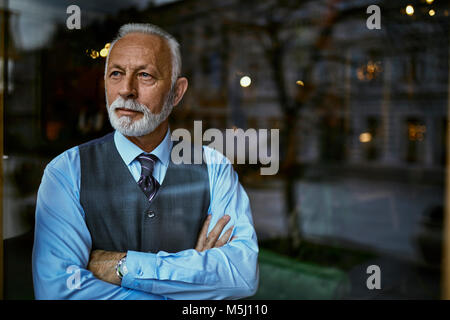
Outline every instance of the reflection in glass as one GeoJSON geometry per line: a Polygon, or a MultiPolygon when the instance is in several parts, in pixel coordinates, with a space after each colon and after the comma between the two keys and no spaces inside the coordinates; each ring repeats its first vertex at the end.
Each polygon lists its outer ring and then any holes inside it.
{"type": "Polygon", "coordinates": [[[382,14],[380,31],[366,28],[366,5],[360,2],[309,1],[176,1],[164,3],[157,1],[131,2],[131,7],[119,1],[80,2],[83,14],[81,30],[68,30],[65,26],[65,1],[9,1],[8,72],[8,92],[5,99],[5,171],[8,208],[4,217],[26,217],[22,233],[33,230],[32,204],[45,164],[62,151],[111,131],[105,108],[103,78],[105,56],[120,24],[131,21],[155,23],[168,30],[181,42],[183,73],[189,80],[189,88],[181,107],[174,109],[170,129],[185,128],[192,131],[193,120],[203,120],[203,128],[280,128],[280,172],[274,176],[259,176],[261,164],[234,166],[251,200],[255,226],[261,246],[261,287],[255,298],[362,298],[439,298],[445,180],[448,89],[448,2],[438,0],[406,3],[378,1],[382,14]],[[365,286],[367,275],[365,268],[371,264],[378,264],[386,278],[382,282],[390,291],[369,291],[365,286]]]}

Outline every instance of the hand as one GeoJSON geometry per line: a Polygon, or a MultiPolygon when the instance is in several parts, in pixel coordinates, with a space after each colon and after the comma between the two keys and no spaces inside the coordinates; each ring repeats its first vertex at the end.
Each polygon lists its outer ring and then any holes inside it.
{"type": "MultiPolygon", "coordinates": [[[[221,218],[218,221],[214,227],[209,234],[207,234],[212,215],[210,214],[205,221],[199,234],[195,250],[200,252],[204,251],[208,249],[220,247],[226,244],[231,234],[234,227],[230,227],[222,236],[220,239],[218,239],[224,228],[230,219],[230,215],[225,215],[221,218]]],[[[234,236],[231,240],[235,239],[234,236]]]]}
{"type": "Polygon", "coordinates": [[[113,284],[120,285],[122,280],[117,276],[116,271],[116,266],[119,260],[124,257],[127,253],[117,252],[112,252],[101,250],[94,250],[91,252],[90,259],[88,265],[88,269],[93,273],[95,277],[99,279],[113,284]]]}

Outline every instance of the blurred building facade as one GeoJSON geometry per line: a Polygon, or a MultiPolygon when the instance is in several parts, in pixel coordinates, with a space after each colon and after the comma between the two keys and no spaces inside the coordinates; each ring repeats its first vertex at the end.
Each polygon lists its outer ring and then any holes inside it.
{"type": "Polygon", "coordinates": [[[432,7],[436,14],[430,15],[425,4],[419,2],[414,16],[407,15],[402,3],[390,4],[386,1],[376,1],[381,8],[381,30],[365,28],[368,15],[364,12],[370,2],[364,1],[326,1],[307,1],[283,8],[271,8],[267,2],[250,2],[248,11],[240,1],[218,0],[214,1],[181,1],[149,11],[149,21],[162,22],[181,41],[185,75],[190,79],[190,88],[184,101],[180,126],[189,126],[190,119],[201,119],[206,127],[283,128],[284,120],[277,87],[272,74],[274,70],[267,57],[269,51],[274,48],[270,32],[276,32],[284,51],[281,55],[286,94],[298,107],[296,140],[299,147],[296,151],[296,161],[304,163],[331,162],[358,165],[404,169],[420,168],[436,171],[436,176],[442,175],[445,158],[445,146],[448,70],[448,4],[438,3],[432,7]],[[239,86],[239,79],[246,75],[252,79],[251,86],[244,88],[239,86]],[[278,13],[286,15],[281,26],[271,29],[278,13]]]}

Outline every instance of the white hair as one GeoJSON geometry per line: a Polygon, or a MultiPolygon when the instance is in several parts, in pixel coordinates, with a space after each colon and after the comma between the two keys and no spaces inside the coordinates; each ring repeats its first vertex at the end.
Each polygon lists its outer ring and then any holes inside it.
{"type": "Polygon", "coordinates": [[[117,36],[111,44],[108,53],[105,64],[105,77],[106,77],[109,58],[110,54],[115,43],[126,35],[132,33],[140,33],[159,36],[164,39],[167,43],[170,49],[172,57],[171,61],[172,63],[172,76],[171,74],[172,87],[181,73],[181,66],[182,66],[180,50],[179,48],[180,46],[177,40],[170,34],[164,30],[157,26],[152,24],[134,23],[130,23],[121,26],[117,36]]]}

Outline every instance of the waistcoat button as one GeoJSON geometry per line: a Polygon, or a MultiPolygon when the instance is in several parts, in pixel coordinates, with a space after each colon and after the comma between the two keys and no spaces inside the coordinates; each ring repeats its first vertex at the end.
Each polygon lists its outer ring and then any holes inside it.
{"type": "Polygon", "coordinates": [[[150,218],[154,218],[155,216],[155,212],[152,210],[148,210],[146,213],[147,217],[150,218]]]}

